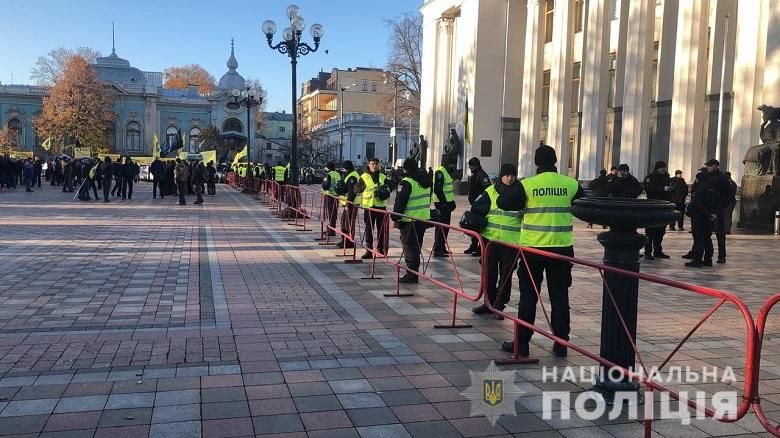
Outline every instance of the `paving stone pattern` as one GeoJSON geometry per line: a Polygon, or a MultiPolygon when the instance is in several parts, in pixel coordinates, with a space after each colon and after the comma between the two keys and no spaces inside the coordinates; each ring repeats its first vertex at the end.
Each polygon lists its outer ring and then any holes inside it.
{"type": "MultiPolygon", "coordinates": [[[[334,247],[315,243],[316,234],[282,221],[251,196],[223,186],[201,206],[175,207],[175,199],[151,200],[149,184],[140,183],[133,201],[79,202],[48,184],[32,193],[0,191],[0,436],[91,437],[232,437],[265,435],[291,437],[450,437],[462,436],[585,437],[642,436],[643,424],[625,418],[584,420],[572,412],[569,420],[542,418],[542,390],[581,392],[591,386],[586,382],[544,382],[541,366],[594,365],[575,351],[564,360],[551,357],[550,342],[536,335],[530,349],[541,365],[512,366],[523,394],[516,403],[517,416],[504,417],[494,427],[483,417],[470,415],[470,403],[460,394],[470,383],[469,371],[483,371],[492,360],[509,357],[498,349],[498,341],[511,339],[511,322],[471,314],[468,300],[458,301],[458,321],[473,325],[468,329],[432,329],[451,318],[452,295],[425,282],[402,288],[415,294],[403,299],[382,296],[395,290],[395,270],[387,263],[377,263],[376,279],[368,280],[371,263],[345,264],[334,247]]],[[[771,264],[780,254],[776,238],[742,233],[730,236],[728,264],[707,270],[686,271],[679,256],[691,245],[688,232],[668,233],[664,247],[673,259],[643,263],[642,271],[735,292],[755,314],[763,301],[777,289],[771,264]]],[[[708,297],[642,282],[640,296],[639,347],[647,366],[658,365],[716,301],[708,297]]],[[[669,365],[734,367],[738,381],[730,385],[705,383],[679,385],[679,389],[715,391],[741,387],[745,363],[745,329],[735,308],[727,305],[697,331],[669,365]]],[[[601,279],[596,271],[576,267],[571,295],[573,341],[591,351],[598,353],[601,309],[601,279]]],[[[734,425],[699,419],[684,427],[676,419],[653,422],[654,437],[763,435],[764,430],[750,413],[734,425]]],[[[780,418],[780,346],[775,335],[778,324],[770,321],[762,365],[762,404],[772,418],[780,418]]],[[[446,284],[479,284],[478,260],[462,254],[468,239],[453,235],[450,240],[458,272],[447,260],[432,259],[427,272],[446,284]]],[[[595,234],[578,222],[575,245],[578,257],[599,262],[602,253],[595,234]]],[[[401,255],[396,231],[392,230],[391,257],[401,255]]],[[[457,218],[468,202],[459,196],[457,218]]],[[[543,312],[539,311],[537,323],[546,328],[543,312]]]]}

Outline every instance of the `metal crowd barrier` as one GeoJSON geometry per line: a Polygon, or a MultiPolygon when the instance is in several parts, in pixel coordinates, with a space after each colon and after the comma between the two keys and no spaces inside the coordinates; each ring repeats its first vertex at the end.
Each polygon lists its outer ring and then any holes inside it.
{"type": "MultiPolygon", "coordinates": [[[[350,263],[362,263],[356,256],[358,246],[370,252],[372,264],[369,279],[376,279],[377,259],[389,264],[396,270],[396,291],[386,297],[401,297],[414,295],[400,293],[400,270],[416,274],[419,278],[453,294],[452,320],[450,324],[435,326],[439,328],[471,327],[465,324],[457,324],[457,305],[459,297],[474,302],[484,298],[484,303],[493,313],[511,321],[516,335],[518,326],[523,326],[592,360],[605,367],[619,369],[634,381],[645,384],[650,391],[662,391],[693,409],[720,422],[734,422],[742,418],[752,408],[763,427],[774,436],[780,437],[780,425],[772,424],[761,408],[758,390],[761,350],[768,314],[780,300],[780,293],[769,299],[759,312],[757,325],[743,301],[729,292],[667,279],[652,275],[630,271],[528,247],[486,240],[478,233],[455,226],[417,219],[384,210],[357,206],[349,202],[342,206],[340,197],[307,188],[282,185],[268,180],[263,190],[268,198],[270,208],[280,214],[283,210],[294,213],[294,218],[281,216],[306,230],[305,219],[320,221],[320,244],[331,244],[330,238],[334,237],[355,243],[350,255],[345,248],[341,254],[350,263]],[[680,392],[654,380],[647,372],[648,368],[635,342],[632,346],[642,372],[626,369],[565,339],[554,336],[551,328],[545,329],[521,320],[516,316],[495,308],[486,298],[487,254],[497,244],[517,251],[515,263],[521,262],[519,269],[528,269],[527,253],[597,270],[604,281],[604,274],[609,273],[710,297],[717,301],[691,328],[673,350],[653,369],[662,370],[702,325],[725,304],[730,303],[736,307],[745,327],[746,350],[743,391],[740,403],[735,411],[720,415],[707,406],[681,396],[680,392]],[[480,285],[476,291],[468,292],[450,248],[448,237],[444,240],[456,285],[448,284],[428,272],[433,248],[426,254],[421,250],[421,269],[413,270],[401,263],[404,258],[403,249],[397,259],[390,256],[389,236],[392,217],[412,219],[413,223],[432,228],[434,233],[444,229],[476,238],[483,262],[480,268],[480,285]],[[361,212],[369,211],[380,216],[385,238],[385,253],[380,253],[377,249],[366,244],[364,222],[360,216],[361,212]],[[336,225],[331,227],[329,205],[336,205],[338,210],[336,225]],[[352,212],[344,230],[340,225],[342,218],[352,212]]],[[[533,286],[546,323],[551,327],[548,313],[541,296],[538,283],[533,286]]],[[[515,352],[512,359],[503,363],[529,363],[535,359],[521,359],[517,353],[518,342],[515,338],[515,352]]],[[[610,290],[606,288],[615,309],[620,316],[622,325],[630,340],[628,328],[610,290]]],[[[646,436],[650,436],[652,418],[644,419],[646,436]]],[[[242,177],[236,177],[231,185],[242,187],[242,177]]]]}

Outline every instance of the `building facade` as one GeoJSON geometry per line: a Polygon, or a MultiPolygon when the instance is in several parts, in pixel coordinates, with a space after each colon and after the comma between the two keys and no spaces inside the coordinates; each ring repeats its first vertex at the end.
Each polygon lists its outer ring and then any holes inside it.
{"type": "Polygon", "coordinates": [[[478,156],[489,171],[496,172],[502,162],[517,162],[522,175],[534,175],[533,152],[541,140],[558,151],[560,172],[585,180],[594,178],[602,168],[626,162],[641,180],[657,160],[667,161],[670,170],[680,169],[689,181],[708,158],[717,157],[738,183],[743,172],[742,160],[748,148],[759,143],[760,104],[780,106],[780,2],[759,0],[427,0],[420,8],[423,18],[421,132],[429,137],[429,161],[437,162],[451,127],[463,135],[468,122],[472,140],[464,145],[465,157],[478,156]]]}
{"type": "Polygon", "coordinates": [[[264,120],[262,129],[258,134],[259,161],[266,163],[272,166],[279,164],[285,164],[289,162],[291,153],[291,147],[293,123],[293,115],[283,111],[281,112],[265,112],[263,115],[264,120]]]}
{"type": "MultiPolygon", "coordinates": [[[[338,161],[340,157],[360,165],[365,164],[369,158],[377,158],[386,164],[391,164],[392,152],[393,100],[404,98],[396,95],[392,77],[388,80],[383,69],[358,67],[344,70],[334,68],[330,73],[320,72],[317,77],[303,83],[298,104],[299,131],[312,136],[312,155],[324,157],[338,161]]],[[[402,112],[396,112],[396,142],[398,146],[397,158],[405,158],[417,141],[418,119],[402,112]]]]}
{"type": "MultiPolygon", "coordinates": [[[[114,49],[110,56],[98,58],[92,66],[96,71],[100,80],[109,85],[115,96],[114,109],[116,120],[107,127],[108,146],[117,153],[129,156],[151,156],[153,139],[156,132],[161,144],[170,138],[176,138],[180,129],[185,142],[184,151],[197,152],[202,147],[200,138],[202,129],[211,124],[219,130],[219,156],[226,155],[230,149],[241,149],[246,143],[248,134],[255,144],[254,115],[250,113],[249,121],[245,109],[230,110],[226,104],[234,99],[230,94],[231,90],[245,88],[245,80],[237,71],[238,65],[231,42],[231,52],[227,63],[228,71],[222,76],[216,89],[207,95],[198,93],[194,86],[186,90],[166,89],[162,86],[162,72],[142,72],[117,55],[114,49]]],[[[21,85],[0,85],[0,121],[3,126],[15,129],[19,133],[15,150],[30,151],[37,155],[44,155],[45,151],[41,147],[43,139],[36,135],[33,125],[34,120],[41,110],[43,97],[48,96],[48,87],[21,85]]],[[[253,161],[260,157],[260,152],[252,148],[253,161]]]]}

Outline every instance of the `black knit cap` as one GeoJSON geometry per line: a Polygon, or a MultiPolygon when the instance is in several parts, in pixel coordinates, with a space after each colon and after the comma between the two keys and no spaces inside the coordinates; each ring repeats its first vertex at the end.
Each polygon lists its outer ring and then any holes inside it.
{"type": "Polygon", "coordinates": [[[350,171],[354,170],[354,166],[352,162],[353,161],[348,160],[343,162],[343,166],[345,170],[350,171]]]}
{"type": "Polygon", "coordinates": [[[333,161],[329,161],[325,166],[326,168],[331,170],[335,169],[335,165],[333,161]]]}
{"type": "Polygon", "coordinates": [[[535,152],[534,161],[536,166],[552,166],[556,164],[558,159],[556,154],[555,149],[548,145],[540,145],[535,152]]]}
{"type": "Polygon", "coordinates": [[[404,160],[403,164],[403,168],[405,171],[410,173],[416,171],[418,168],[416,160],[415,160],[411,158],[408,158],[404,160]]]}
{"type": "Polygon", "coordinates": [[[663,168],[667,168],[667,164],[663,161],[658,161],[655,163],[654,170],[657,170],[663,168]]]}
{"type": "Polygon", "coordinates": [[[509,163],[505,163],[501,166],[499,174],[500,178],[501,177],[509,175],[517,177],[517,167],[513,164],[509,163]]]}
{"type": "Polygon", "coordinates": [[[480,161],[477,157],[473,157],[468,161],[468,165],[474,167],[479,166],[481,165],[480,161]]]}

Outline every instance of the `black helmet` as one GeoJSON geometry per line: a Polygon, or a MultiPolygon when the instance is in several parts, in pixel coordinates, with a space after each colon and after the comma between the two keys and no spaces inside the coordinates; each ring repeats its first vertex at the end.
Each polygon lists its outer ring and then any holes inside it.
{"type": "Polygon", "coordinates": [[[379,200],[383,201],[387,200],[390,196],[391,192],[390,188],[385,184],[383,184],[376,189],[376,195],[379,200]]]}

